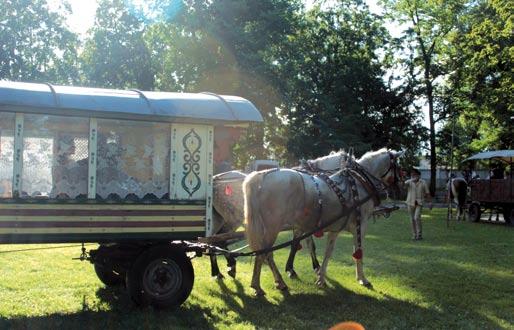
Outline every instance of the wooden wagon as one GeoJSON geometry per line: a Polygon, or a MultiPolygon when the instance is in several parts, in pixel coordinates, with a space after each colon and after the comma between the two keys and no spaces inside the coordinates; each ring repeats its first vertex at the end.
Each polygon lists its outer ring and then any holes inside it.
{"type": "Polygon", "coordinates": [[[109,90],[9,82],[1,81],[0,86],[0,244],[86,242],[100,243],[98,248],[89,252],[88,259],[94,264],[97,275],[104,283],[111,285],[125,281],[131,297],[136,303],[158,306],[177,306],[187,299],[193,286],[194,272],[188,253],[195,250],[194,245],[185,243],[213,233],[213,172],[227,143],[222,137],[232,136],[250,123],[263,121],[259,111],[248,101],[239,97],[202,93],[196,94],[109,90]]]}
{"type": "Polygon", "coordinates": [[[479,221],[483,212],[489,210],[499,213],[503,213],[506,224],[510,224],[514,218],[514,180],[513,176],[514,154],[514,150],[499,150],[480,153],[466,159],[465,161],[486,161],[490,170],[490,176],[486,178],[473,178],[469,184],[470,188],[471,202],[468,209],[470,221],[479,221]]]}

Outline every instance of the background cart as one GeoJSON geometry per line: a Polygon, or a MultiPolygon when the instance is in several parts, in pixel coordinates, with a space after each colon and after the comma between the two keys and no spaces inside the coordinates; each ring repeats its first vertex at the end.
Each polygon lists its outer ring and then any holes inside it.
{"type": "Polygon", "coordinates": [[[514,150],[498,150],[496,151],[482,152],[466,159],[465,162],[476,161],[485,161],[490,170],[490,175],[486,178],[473,178],[470,183],[471,195],[471,201],[468,208],[470,221],[479,221],[482,213],[487,210],[493,212],[502,213],[507,224],[513,223],[514,215],[514,201],[513,176],[514,150]]]}

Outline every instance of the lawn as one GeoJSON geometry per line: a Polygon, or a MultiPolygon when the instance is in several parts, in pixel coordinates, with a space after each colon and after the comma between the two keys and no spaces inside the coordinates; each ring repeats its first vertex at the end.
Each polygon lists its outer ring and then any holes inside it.
{"type": "MultiPolygon", "coordinates": [[[[263,268],[263,288],[268,294],[263,298],[254,298],[249,287],[252,265],[252,259],[240,259],[237,279],[213,280],[210,275],[208,258],[193,259],[196,276],[192,295],[180,309],[173,311],[156,311],[151,308],[141,309],[134,307],[121,288],[105,288],[97,278],[90,264],[70,259],[80,255],[79,247],[11,253],[0,253],[0,328],[29,329],[44,329],[221,328],[239,329],[254,328],[299,329],[322,329],[341,321],[352,320],[362,323],[368,329],[460,328],[465,329],[479,329],[514,328],[514,228],[497,225],[453,222],[450,228],[446,228],[444,208],[424,213],[424,241],[410,241],[410,226],[402,210],[388,219],[381,218],[370,224],[365,243],[365,272],[375,289],[368,289],[360,286],[355,282],[349,234],[345,234],[337,241],[337,249],[329,266],[327,288],[319,289],[314,284],[315,279],[306,251],[301,251],[297,257],[296,269],[300,280],[285,279],[291,290],[286,296],[274,289],[271,273],[267,267],[263,268]]],[[[29,245],[2,245],[0,252],[23,248],[48,247],[29,245]]],[[[276,255],[277,264],[283,270],[288,251],[279,251],[276,255]]],[[[319,255],[324,247],[324,239],[317,239],[319,255]]],[[[286,240],[290,234],[286,233],[280,239],[286,240]]]]}

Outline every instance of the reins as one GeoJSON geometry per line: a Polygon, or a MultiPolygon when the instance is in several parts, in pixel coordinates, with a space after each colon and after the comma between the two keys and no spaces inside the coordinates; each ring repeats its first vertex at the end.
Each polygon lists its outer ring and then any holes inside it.
{"type": "Polygon", "coordinates": [[[231,257],[235,257],[256,256],[269,253],[291,245],[295,245],[304,239],[314,234],[314,233],[324,229],[334,224],[342,218],[350,215],[354,211],[353,207],[359,207],[369,201],[372,197],[368,196],[362,200],[358,201],[358,205],[352,205],[352,208],[347,208],[343,211],[343,215],[332,220],[314,229],[288,241],[271,247],[248,252],[244,252],[232,251],[216,247],[214,250],[216,250],[231,257]]]}
{"type": "MultiPolygon", "coordinates": [[[[336,195],[343,209],[342,214],[339,216],[321,225],[319,218],[316,228],[286,242],[267,248],[246,252],[239,252],[239,250],[232,251],[216,247],[212,247],[211,251],[220,253],[234,258],[250,256],[256,256],[270,253],[288,246],[297,244],[302,240],[312,235],[329,227],[337,222],[342,218],[350,216],[354,211],[356,214],[357,245],[357,249],[354,254],[354,258],[358,259],[362,258],[362,252],[361,245],[362,240],[361,235],[360,206],[375,198],[379,198],[377,190],[371,191],[367,190],[368,194],[364,199],[359,200],[357,188],[353,176],[357,172],[350,168],[341,169],[341,174],[348,178],[350,184],[352,203],[348,205],[343,193],[336,183],[326,173],[319,173],[312,175],[308,170],[302,169],[297,169],[296,171],[310,176],[314,181],[318,191],[318,201],[321,211],[322,207],[320,191],[316,181],[314,180],[314,176],[317,176],[325,182],[336,195]]],[[[371,186],[374,186],[372,182],[370,181],[371,186]]]]}
{"type": "MultiPolygon", "coordinates": [[[[209,246],[207,254],[223,254],[227,256],[237,258],[237,257],[256,256],[267,254],[291,245],[296,245],[301,241],[317,232],[324,230],[337,222],[342,218],[349,217],[352,213],[356,212],[356,224],[357,248],[353,254],[354,259],[362,259],[362,253],[361,216],[360,208],[362,205],[373,199],[374,203],[380,203],[380,194],[375,184],[378,183],[382,191],[388,187],[379,179],[369,172],[356,162],[352,161],[349,165],[339,171],[347,178],[350,186],[351,192],[350,197],[353,202],[349,205],[337,183],[323,172],[313,171],[314,167],[310,164],[306,167],[294,169],[301,174],[309,175],[313,181],[318,192],[318,203],[320,211],[320,218],[317,222],[316,228],[286,242],[267,248],[246,252],[238,252],[245,247],[231,251],[215,246],[209,246]],[[327,184],[336,195],[341,205],[343,210],[341,215],[321,225],[321,218],[322,204],[321,193],[318,185],[314,177],[317,176],[327,184]],[[357,179],[361,183],[368,194],[366,197],[360,200],[355,180],[357,179]]],[[[394,158],[390,152],[391,163],[388,170],[381,178],[388,174],[393,167],[395,174],[396,181],[396,171],[394,163],[394,158]]],[[[204,243],[195,244],[201,246],[207,245],[204,243]]]]}

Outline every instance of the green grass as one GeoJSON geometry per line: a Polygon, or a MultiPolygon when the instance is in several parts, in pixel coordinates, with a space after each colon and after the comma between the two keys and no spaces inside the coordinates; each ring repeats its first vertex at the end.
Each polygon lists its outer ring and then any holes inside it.
{"type": "MultiPolygon", "coordinates": [[[[321,329],[345,320],[359,321],[368,329],[460,328],[478,329],[514,328],[514,228],[489,224],[453,223],[448,230],[445,223],[445,209],[424,212],[424,240],[417,242],[410,241],[410,224],[402,210],[386,220],[382,219],[370,224],[365,243],[365,269],[367,277],[374,285],[373,291],[359,286],[354,277],[354,267],[351,257],[350,235],[344,233],[337,243],[337,248],[328,270],[328,288],[319,290],[314,284],[315,279],[306,251],[301,251],[297,257],[296,268],[301,280],[286,280],[291,292],[285,296],[274,289],[271,273],[266,265],[263,269],[263,287],[267,294],[265,298],[255,298],[249,288],[252,260],[247,258],[239,260],[237,280],[226,278],[223,282],[211,279],[208,258],[201,258],[193,260],[196,275],[194,288],[191,296],[181,308],[175,311],[156,311],[151,308],[139,309],[133,306],[121,288],[105,288],[97,279],[90,264],[70,259],[79,255],[80,248],[71,248],[0,254],[0,328],[31,329],[194,328],[224,328],[237,329],[256,328],[321,329]]],[[[276,252],[277,265],[283,270],[288,251],[276,252]]],[[[35,246],[2,245],[0,251],[4,251],[35,246]]],[[[316,239],[320,259],[324,246],[324,239],[316,239]]],[[[291,234],[285,233],[280,239],[287,240],[291,234]]],[[[220,259],[220,264],[224,271],[225,261],[220,259]]]]}

